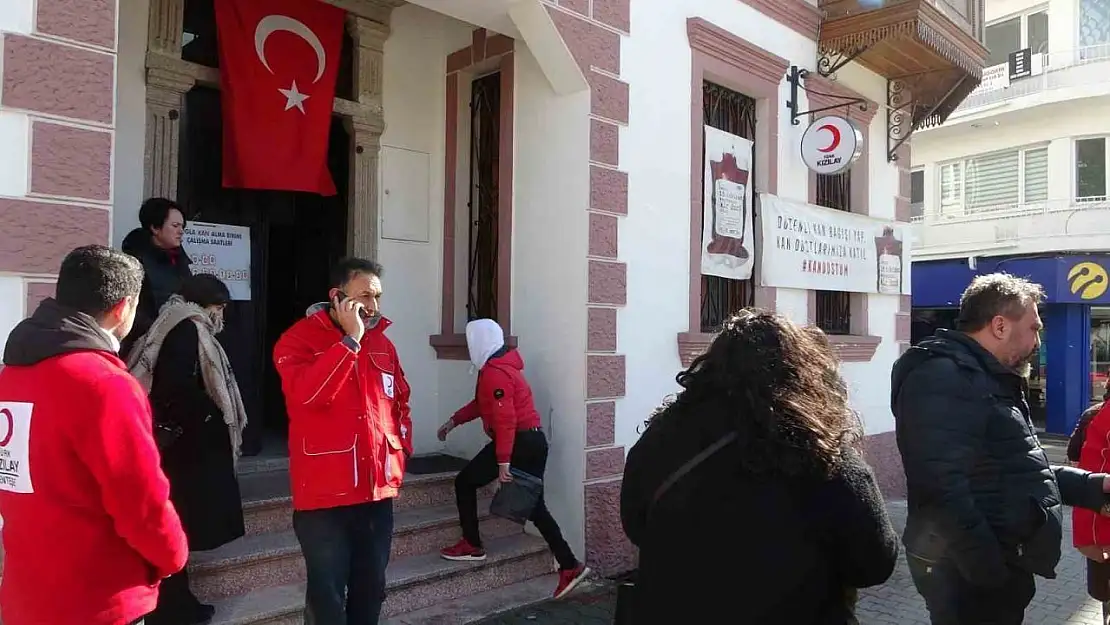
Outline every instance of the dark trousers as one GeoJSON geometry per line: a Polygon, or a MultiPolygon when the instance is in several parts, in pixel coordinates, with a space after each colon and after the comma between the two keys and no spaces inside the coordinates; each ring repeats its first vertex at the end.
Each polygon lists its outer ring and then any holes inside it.
{"type": "Polygon", "coordinates": [[[386,569],[390,555],[393,526],[393,500],[389,499],[377,502],[327,509],[294,512],[293,525],[306,563],[307,583],[305,618],[306,625],[377,625],[385,597],[386,569]]]}
{"type": "Polygon", "coordinates": [[[1022,625],[1026,608],[1034,597],[1036,588],[1033,575],[1015,568],[1010,568],[1008,578],[998,587],[977,587],[970,584],[960,575],[954,563],[946,559],[932,564],[911,554],[907,554],[909,568],[916,588],[925,600],[933,625],[1022,625]]]}
{"type": "MultiPolygon", "coordinates": [[[[477,491],[497,479],[499,472],[494,445],[492,441],[478,453],[456,477],[455,482],[456,497],[463,537],[474,547],[481,548],[482,542],[480,537],[477,504],[477,491]]],[[[536,429],[516,432],[511,462],[514,468],[543,479],[548,452],[548,444],[542,431],[536,429]]],[[[541,498],[530,518],[552,551],[562,570],[576,569],[579,563],[563,536],[557,523],[549,511],[543,498],[541,498]]]]}

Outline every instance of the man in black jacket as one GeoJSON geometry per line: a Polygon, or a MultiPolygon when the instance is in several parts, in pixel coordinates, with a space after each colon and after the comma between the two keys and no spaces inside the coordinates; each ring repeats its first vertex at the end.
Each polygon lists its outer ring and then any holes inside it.
{"type": "Polygon", "coordinates": [[[1066,467],[1051,467],[1035,435],[1028,408],[1026,379],[1031,359],[1039,348],[1042,325],[1037,309],[1044,292],[1039,285],[1001,272],[975,278],[961,297],[957,331],[942,329],[904,354],[895,364],[892,375],[892,410],[896,419],[897,439],[907,479],[909,514],[903,538],[914,584],[925,599],[934,625],[1020,625],[1035,591],[1034,574],[1053,579],[1061,554],[1062,504],[1105,511],[1108,476],[1066,467]]]}

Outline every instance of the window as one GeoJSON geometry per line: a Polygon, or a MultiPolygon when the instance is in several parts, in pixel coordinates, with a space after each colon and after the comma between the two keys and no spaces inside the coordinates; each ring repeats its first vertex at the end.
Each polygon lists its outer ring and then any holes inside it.
{"type": "MultiPolygon", "coordinates": [[[[851,335],[851,293],[847,292],[818,290],[815,295],[814,324],[830,335],[851,335]]],[[[816,186],[815,203],[826,208],[850,212],[851,184],[851,171],[833,175],[816,175],[816,186]]]]}
{"type": "Polygon", "coordinates": [[[497,319],[498,219],[499,190],[498,186],[501,72],[495,72],[472,81],[471,106],[469,234],[467,318],[471,320],[482,318],[497,319]]]}
{"type": "Polygon", "coordinates": [[[911,172],[911,186],[910,197],[911,219],[921,219],[924,215],[924,170],[917,169],[911,172]]]}
{"type": "Polygon", "coordinates": [[[1075,164],[1076,198],[1080,200],[1095,201],[1105,200],[1107,195],[1107,154],[1105,138],[1076,139],[1075,146],[1075,164]]]}
{"type": "Polygon", "coordinates": [[[1017,149],[972,157],[965,160],[940,165],[940,207],[943,214],[977,213],[1011,209],[1024,204],[1047,201],[1047,146],[1038,146],[1033,148],[1017,149]]]}
{"type": "Polygon", "coordinates": [[[987,66],[992,66],[1007,63],[1010,53],[1029,47],[1033,53],[1048,52],[1049,35],[1048,30],[1048,14],[1047,9],[1033,13],[1017,16],[985,26],[985,44],[990,54],[987,66]]]}
{"type": "MultiPolygon", "coordinates": [[[[703,84],[703,115],[706,125],[752,141],[755,141],[756,119],[756,100],[706,80],[703,84]]],[[[752,280],[738,280],[702,275],[701,280],[701,307],[700,318],[701,332],[710,333],[715,332],[729,315],[740,309],[754,304],[754,290],[752,280]]],[[[755,158],[753,146],[753,170],[751,178],[755,180],[754,169],[755,158]]]]}
{"type": "MultiPolygon", "coordinates": [[[[1079,45],[1084,48],[1089,48],[1095,46],[1103,46],[1110,43],[1110,0],[1080,0],[1079,7],[1079,45]]],[[[1083,58],[1096,58],[1106,54],[1105,49],[1100,56],[1096,50],[1091,52],[1091,57],[1085,53],[1083,58]]]]}

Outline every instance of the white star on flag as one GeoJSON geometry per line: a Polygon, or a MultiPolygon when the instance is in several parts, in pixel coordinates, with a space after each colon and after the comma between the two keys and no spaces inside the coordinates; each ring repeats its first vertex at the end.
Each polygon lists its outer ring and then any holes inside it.
{"type": "Polygon", "coordinates": [[[311,96],[299,92],[297,86],[295,79],[289,89],[277,89],[286,99],[285,111],[287,111],[295,107],[303,114],[306,113],[303,103],[311,96]]]}

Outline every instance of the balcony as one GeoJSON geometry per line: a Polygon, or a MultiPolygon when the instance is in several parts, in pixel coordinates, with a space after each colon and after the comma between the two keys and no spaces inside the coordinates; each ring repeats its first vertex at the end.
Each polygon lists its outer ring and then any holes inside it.
{"type": "Polygon", "coordinates": [[[960,115],[1026,97],[1043,94],[1043,98],[1036,98],[1036,104],[1084,96],[1087,89],[1101,89],[1103,93],[1110,92],[1110,80],[1107,73],[1110,68],[1110,44],[1102,44],[1073,50],[1050,51],[1031,55],[1032,76],[1010,82],[1008,78],[1008,68],[1006,63],[984,69],[982,83],[958,107],[955,114],[960,115]]]}
{"type": "Polygon", "coordinates": [[[1055,199],[1033,204],[1004,206],[971,212],[958,207],[944,207],[943,211],[914,216],[911,242],[914,261],[985,255],[1031,254],[1064,251],[1085,251],[1110,250],[1110,198],[1104,197],[1055,199]]]}
{"type": "Polygon", "coordinates": [[[893,161],[898,147],[907,140],[914,130],[943,123],[979,84],[988,54],[982,43],[983,31],[984,0],[820,0],[819,5],[825,14],[820,30],[818,71],[827,77],[848,62],[853,61],[888,79],[888,157],[893,161]]]}

